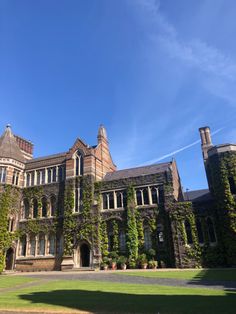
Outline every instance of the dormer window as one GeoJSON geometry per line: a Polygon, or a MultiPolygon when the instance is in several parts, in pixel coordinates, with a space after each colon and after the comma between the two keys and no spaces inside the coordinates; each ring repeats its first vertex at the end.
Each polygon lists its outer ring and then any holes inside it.
{"type": "Polygon", "coordinates": [[[83,175],[83,156],[81,152],[79,151],[77,151],[75,155],[75,176],[79,176],[83,175]]]}

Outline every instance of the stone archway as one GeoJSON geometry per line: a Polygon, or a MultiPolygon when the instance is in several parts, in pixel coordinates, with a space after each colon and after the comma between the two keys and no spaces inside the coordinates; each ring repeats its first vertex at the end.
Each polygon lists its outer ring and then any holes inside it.
{"type": "Polygon", "coordinates": [[[11,270],[13,269],[14,259],[14,250],[13,248],[9,248],[6,253],[6,265],[5,269],[7,270],[11,270]]]}
{"type": "Polygon", "coordinates": [[[86,243],[82,243],[80,247],[80,267],[90,267],[90,249],[88,244],[86,243]]]}

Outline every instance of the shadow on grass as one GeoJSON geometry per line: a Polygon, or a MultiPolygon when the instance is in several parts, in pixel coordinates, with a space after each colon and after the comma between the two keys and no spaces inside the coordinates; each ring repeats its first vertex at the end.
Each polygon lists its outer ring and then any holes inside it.
{"type": "MultiPolygon", "coordinates": [[[[198,313],[204,314],[215,313],[235,314],[236,304],[236,294],[228,291],[226,296],[210,296],[180,295],[141,295],[118,293],[96,291],[76,290],[55,290],[48,292],[36,292],[29,294],[24,294],[20,295],[21,299],[29,301],[34,304],[61,306],[83,311],[121,313],[157,313],[164,314],[168,313],[181,314],[189,313],[193,314],[198,313]]],[[[143,288],[145,291],[145,286],[143,288]]]]}
{"type": "Polygon", "coordinates": [[[189,284],[200,285],[209,286],[207,287],[214,286],[221,286],[227,289],[234,290],[236,290],[236,269],[204,269],[206,270],[201,270],[195,277],[188,282],[189,284]]]}

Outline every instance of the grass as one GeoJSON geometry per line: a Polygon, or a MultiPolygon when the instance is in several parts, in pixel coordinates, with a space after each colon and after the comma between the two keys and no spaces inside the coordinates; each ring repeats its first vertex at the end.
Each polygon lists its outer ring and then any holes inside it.
{"type": "Polygon", "coordinates": [[[163,271],[139,271],[135,272],[135,271],[123,273],[119,273],[119,274],[132,276],[136,276],[156,278],[168,278],[172,279],[189,280],[199,281],[204,280],[209,281],[207,280],[214,281],[236,281],[236,269],[211,269],[207,270],[185,270],[163,271]]]}
{"type": "Polygon", "coordinates": [[[5,288],[9,288],[20,285],[26,283],[32,282],[36,280],[35,279],[29,278],[18,276],[14,276],[0,275],[0,289],[5,288]]]}
{"type": "MultiPolygon", "coordinates": [[[[0,309],[9,309],[13,308],[30,310],[35,309],[47,310],[52,309],[58,309],[66,311],[77,310],[84,311],[114,313],[150,313],[171,314],[199,313],[203,314],[214,313],[234,314],[236,306],[236,292],[213,289],[190,288],[150,285],[130,284],[90,281],[76,281],[58,280],[26,288],[19,288],[14,291],[5,292],[1,291],[0,298],[0,309]]],[[[8,278],[14,278],[18,284],[19,277],[16,276],[8,278]]]]}

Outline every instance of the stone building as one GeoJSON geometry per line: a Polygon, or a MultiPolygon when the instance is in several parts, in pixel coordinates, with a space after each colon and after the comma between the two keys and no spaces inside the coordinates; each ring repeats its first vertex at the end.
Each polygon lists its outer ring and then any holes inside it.
{"type": "Polygon", "coordinates": [[[89,146],[78,138],[70,149],[66,152],[39,158],[33,158],[33,144],[19,136],[14,135],[8,125],[0,139],[0,241],[1,253],[6,262],[3,266],[7,270],[33,271],[44,270],[77,269],[83,267],[98,268],[101,262],[113,254],[127,256],[130,266],[137,261],[139,255],[145,253],[158,261],[159,267],[166,267],[231,266],[236,265],[236,144],[212,145],[209,127],[199,128],[202,145],[203,158],[210,190],[200,190],[183,193],[176,162],[172,161],[148,166],[121,170],[117,170],[110,154],[106,129],[102,126],[98,129],[97,145],[89,146]]]}

